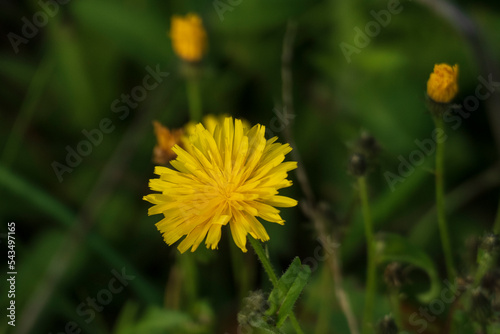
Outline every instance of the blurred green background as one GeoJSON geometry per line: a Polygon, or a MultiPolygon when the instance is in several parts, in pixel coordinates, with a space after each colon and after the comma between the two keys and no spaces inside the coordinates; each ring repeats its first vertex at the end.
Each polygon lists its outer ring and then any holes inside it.
{"type": "MultiPolygon", "coordinates": [[[[376,167],[371,170],[369,188],[376,230],[395,232],[407,237],[432,257],[443,279],[445,275],[434,210],[433,156],[425,157],[425,162],[392,191],[383,175],[387,171],[397,173],[400,155],[406,159],[417,147],[414,141],[430,138],[434,126],[425,106],[425,84],[435,63],[460,64],[458,102],[475,93],[479,76],[488,77],[500,60],[500,4],[496,1],[459,1],[454,3],[475,22],[480,44],[474,43],[423,1],[401,1],[402,11],[347,62],[339,45],[343,42],[354,45],[355,27],[364,28],[373,18],[369,12],[387,9],[388,0],[359,1],[251,0],[233,1],[118,1],[76,0],[48,8],[35,1],[1,1],[3,47],[0,52],[1,100],[0,213],[3,255],[6,251],[7,222],[16,222],[16,327],[11,329],[3,315],[0,331],[15,333],[62,333],[80,329],[85,333],[237,333],[237,313],[248,290],[271,289],[252,252],[230,258],[230,236],[225,229],[218,251],[208,251],[202,246],[196,253],[179,256],[176,248],[167,246],[154,225],[160,218],[147,216],[148,179],[153,177],[152,148],[156,144],[151,121],[158,120],[170,127],[180,127],[190,119],[180,61],[173,52],[167,33],[172,15],[196,12],[202,17],[208,33],[209,49],[202,63],[202,96],[204,113],[229,114],[269,127],[281,102],[281,52],[288,19],[297,22],[292,64],[295,111],[293,134],[317,198],[328,204],[333,217],[331,229],[339,238],[346,290],[359,319],[363,303],[365,249],[362,225],[354,178],[346,171],[353,144],[364,131],[373,134],[382,148],[376,167]],[[107,117],[114,128],[70,171],[62,174],[62,183],[54,171],[54,162],[65,164],[68,146],[74,150],[85,137],[82,131],[93,131],[107,117]],[[170,74],[126,115],[114,112],[111,103],[141,84],[148,73],[147,66],[170,74]],[[92,318],[86,298],[95,298],[122,269],[134,277],[92,318]],[[55,11],[28,39],[23,32],[27,21],[42,19],[46,9],[55,11]],[[237,261],[244,261],[247,269],[244,276],[235,271],[237,261]],[[227,6],[223,13],[215,7],[222,2],[227,6]]],[[[449,223],[459,272],[468,273],[466,240],[491,230],[497,208],[500,177],[497,166],[499,148],[495,143],[495,127],[488,115],[500,112],[494,97],[483,102],[455,131],[449,126],[446,155],[446,176],[450,210],[449,223]]],[[[330,276],[321,260],[295,310],[307,333],[348,333],[347,325],[336,301],[330,276]]],[[[310,222],[297,207],[284,210],[285,227],[265,224],[270,234],[269,253],[279,272],[284,271],[295,255],[308,259],[319,244],[310,222]]],[[[377,311],[378,318],[390,312],[386,286],[380,278],[377,311]]],[[[418,301],[409,296],[402,311],[409,313],[418,308],[418,301]]],[[[299,200],[304,197],[297,184],[283,192],[299,200]]],[[[7,308],[6,281],[2,279],[1,315],[7,308]]],[[[414,289],[426,290],[426,276],[416,277],[414,289]]],[[[3,260],[1,277],[8,270],[3,260]]]]}

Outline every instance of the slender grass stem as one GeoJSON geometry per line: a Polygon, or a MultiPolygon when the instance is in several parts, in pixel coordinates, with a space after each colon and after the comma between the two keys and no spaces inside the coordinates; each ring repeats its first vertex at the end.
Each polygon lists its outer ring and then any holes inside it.
{"type": "Polygon", "coordinates": [[[391,288],[389,292],[389,300],[391,305],[391,309],[395,323],[399,329],[403,328],[403,323],[401,315],[400,307],[399,294],[399,290],[395,288],[391,288]]]}
{"type": "Polygon", "coordinates": [[[196,264],[193,254],[182,254],[178,253],[178,262],[182,271],[182,286],[184,294],[185,300],[185,305],[192,306],[196,300],[198,293],[198,283],[196,277],[198,277],[196,264]]]}
{"type": "Polygon", "coordinates": [[[227,238],[230,250],[230,254],[232,267],[233,275],[238,292],[239,298],[241,300],[243,300],[247,294],[250,287],[250,269],[244,255],[236,245],[230,238],[227,238]]]}
{"type": "Polygon", "coordinates": [[[497,210],[496,218],[494,223],[493,232],[496,234],[500,234],[500,199],[499,202],[497,210]]]}
{"type": "Polygon", "coordinates": [[[304,333],[301,328],[299,323],[294,314],[295,313],[290,313],[289,316],[291,322],[294,329],[295,329],[296,333],[300,334],[304,334],[304,333]]]}
{"type": "MultiPolygon", "coordinates": [[[[437,139],[436,154],[435,180],[436,190],[436,207],[441,240],[444,254],[447,273],[449,281],[453,283],[455,276],[455,271],[453,261],[452,251],[450,238],[446,220],[445,195],[444,188],[444,141],[437,139]]],[[[444,132],[444,127],[442,118],[436,115],[434,118],[436,129],[440,128],[444,132]]]]}
{"type": "Polygon", "coordinates": [[[194,77],[189,77],[191,78],[187,78],[187,93],[189,108],[190,117],[192,121],[196,122],[200,122],[202,117],[202,103],[201,98],[200,83],[198,78],[194,77]]]}
{"type": "MultiPolygon", "coordinates": [[[[266,255],[264,250],[260,242],[249,235],[249,241],[263,266],[266,272],[274,287],[278,288],[279,283],[276,275],[269,259],[266,255]]],[[[290,320],[297,334],[302,334],[304,333],[301,328],[293,312],[292,311],[289,315],[290,320]]]]}
{"type": "Polygon", "coordinates": [[[365,303],[363,319],[362,333],[365,334],[372,333],[374,301],[376,285],[376,274],[375,251],[375,244],[374,239],[373,224],[370,211],[366,182],[366,178],[362,176],[358,178],[358,183],[363,215],[367,247],[367,277],[366,288],[365,303]]]}
{"type": "Polygon", "coordinates": [[[6,142],[2,156],[2,162],[6,167],[10,167],[15,160],[16,156],[20,149],[24,135],[35,112],[37,104],[42,96],[44,89],[48,82],[54,66],[54,60],[47,58],[42,61],[34,75],[21,106],[17,117],[13,126],[10,134],[6,142]]]}

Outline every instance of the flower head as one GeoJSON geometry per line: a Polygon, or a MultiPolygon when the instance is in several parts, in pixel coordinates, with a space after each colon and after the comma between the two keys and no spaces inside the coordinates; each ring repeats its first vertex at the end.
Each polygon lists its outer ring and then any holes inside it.
{"type": "Polygon", "coordinates": [[[222,226],[229,225],[235,243],[245,253],[247,234],[263,241],[270,240],[266,230],[257,218],[283,225],[284,221],[275,207],[294,207],[298,202],[290,198],[278,195],[278,190],[293,185],[287,178],[289,171],[297,167],[297,162],[283,162],[286,154],[292,150],[288,144],[276,143],[277,136],[267,141],[264,136],[266,127],[259,125],[247,129],[241,120],[228,117],[209,130],[201,123],[197,124],[193,132],[185,143],[185,149],[175,145],[173,149],[178,157],[170,163],[175,169],[156,167],[155,172],[160,178],[150,180],[150,188],[161,193],[148,195],[143,198],[155,205],[149,209],[149,215],[163,214],[164,218],[155,225],[162,232],[165,242],[170,245],[185,236],[178,248],[182,254],[190,248],[194,252],[206,236],[206,248],[216,249],[220,240],[222,226]]]}
{"type": "Polygon", "coordinates": [[[157,144],[154,148],[153,153],[153,162],[160,165],[166,165],[170,160],[174,159],[178,155],[172,150],[175,145],[183,146],[182,139],[184,131],[181,129],[176,129],[170,130],[157,121],[153,122],[155,134],[157,139],[157,144]]]}
{"type": "Polygon", "coordinates": [[[197,62],[202,58],[207,46],[207,39],[206,32],[203,26],[201,18],[198,15],[190,13],[184,17],[180,16],[172,16],[170,35],[175,53],[182,59],[189,62],[197,62]]]}
{"type": "Polygon", "coordinates": [[[427,83],[427,93],[430,98],[434,101],[440,103],[449,103],[456,95],[458,91],[458,87],[457,80],[459,70],[457,65],[451,66],[447,64],[437,64],[434,66],[434,70],[431,74],[429,79],[427,83]]]}

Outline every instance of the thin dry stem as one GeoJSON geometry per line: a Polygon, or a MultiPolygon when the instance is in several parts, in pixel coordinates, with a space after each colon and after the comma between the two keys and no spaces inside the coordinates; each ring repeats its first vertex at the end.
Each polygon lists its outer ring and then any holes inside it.
{"type": "MultiPolygon", "coordinates": [[[[328,220],[323,212],[316,203],[313,191],[306,172],[299,152],[295,144],[292,131],[292,122],[290,121],[284,128],[284,137],[294,149],[291,153],[294,160],[298,162],[297,177],[300,186],[306,198],[306,204],[302,206],[302,210],[311,220],[320,240],[327,240],[331,238],[330,234],[327,232],[326,225],[328,220]]],[[[292,90],[293,80],[291,66],[293,55],[293,46],[298,24],[289,20],[283,44],[282,59],[282,96],[283,106],[288,114],[294,115],[293,96],[292,90]]],[[[334,281],[334,291],[339,304],[347,320],[351,334],[359,334],[358,325],[350,304],[349,299],[343,288],[341,266],[339,252],[333,251],[331,255],[326,260],[334,281]]]]}

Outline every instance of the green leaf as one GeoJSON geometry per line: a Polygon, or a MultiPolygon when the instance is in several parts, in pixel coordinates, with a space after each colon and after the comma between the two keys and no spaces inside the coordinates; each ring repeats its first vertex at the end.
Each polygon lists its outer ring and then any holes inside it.
{"type": "Polygon", "coordinates": [[[428,303],[438,296],[441,284],[440,283],[438,273],[432,260],[426,253],[416,246],[412,244],[405,238],[396,234],[385,233],[377,235],[376,240],[376,255],[378,263],[390,262],[395,261],[404,263],[408,263],[420,268],[426,272],[430,280],[430,289],[426,292],[418,295],[419,300],[424,303],[428,303]]]}
{"type": "Polygon", "coordinates": [[[281,327],[292,310],[295,303],[307,283],[311,273],[310,267],[301,264],[300,260],[297,256],[292,262],[290,266],[280,279],[278,283],[278,287],[274,288],[269,297],[269,301],[270,307],[266,313],[268,315],[274,315],[277,311],[277,327],[281,327]]]}

